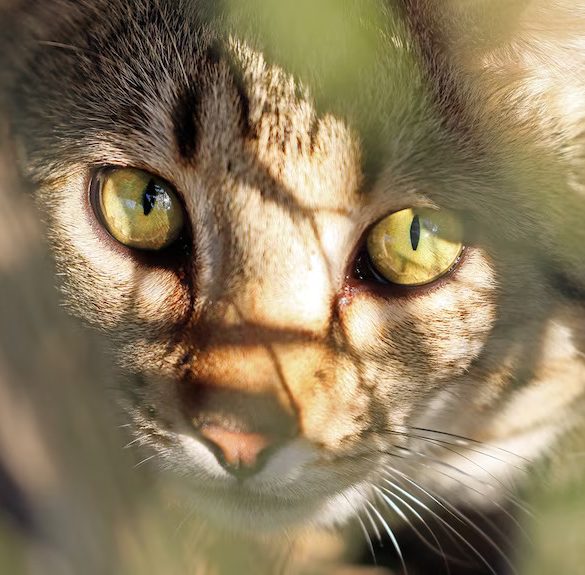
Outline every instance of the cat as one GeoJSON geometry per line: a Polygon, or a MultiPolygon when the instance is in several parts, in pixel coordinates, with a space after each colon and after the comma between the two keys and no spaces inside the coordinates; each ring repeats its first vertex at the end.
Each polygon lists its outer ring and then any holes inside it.
{"type": "Polygon", "coordinates": [[[427,0],[303,3],[274,7],[262,1],[216,3],[193,0],[46,0],[10,4],[3,15],[3,96],[26,178],[31,181],[59,271],[64,302],[71,313],[108,336],[110,354],[125,377],[119,392],[139,447],[170,483],[179,482],[180,497],[209,528],[264,537],[353,525],[369,538],[385,539],[389,553],[372,551],[392,568],[415,573],[514,573],[517,517],[524,513],[518,493],[534,464],[548,457],[561,437],[579,428],[585,388],[583,298],[585,291],[584,241],[585,139],[585,5],[578,1],[434,2],[427,0]]]}

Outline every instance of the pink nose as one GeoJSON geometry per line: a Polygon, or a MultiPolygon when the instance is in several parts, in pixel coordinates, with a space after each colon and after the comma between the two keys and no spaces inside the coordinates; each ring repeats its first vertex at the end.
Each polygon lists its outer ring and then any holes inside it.
{"type": "Polygon", "coordinates": [[[213,449],[220,463],[232,474],[238,476],[251,475],[259,469],[263,461],[262,457],[274,443],[273,439],[265,434],[233,431],[224,428],[218,425],[207,424],[200,428],[200,434],[213,449]]]}

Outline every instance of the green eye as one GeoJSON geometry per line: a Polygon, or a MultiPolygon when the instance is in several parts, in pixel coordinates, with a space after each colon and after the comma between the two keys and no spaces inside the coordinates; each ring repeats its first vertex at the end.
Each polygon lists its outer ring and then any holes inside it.
{"type": "Polygon", "coordinates": [[[371,231],[367,239],[367,248],[370,259],[377,272],[387,280],[396,284],[410,286],[420,286],[434,281],[449,271],[458,260],[463,249],[463,228],[459,219],[451,212],[423,208],[421,209],[405,209],[390,215],[379,222],[371,231]]]}
{"type": "Polygon", "coordinates": [[[138,249],[156,251],[171,245],[179,237],[184,225],[183,208],[171,186],[167,183],[144,171],[131,168],[105,170],[100,176],[98,194],[95,204],[100,220],[112,236],[125,246],[138,249]]]}

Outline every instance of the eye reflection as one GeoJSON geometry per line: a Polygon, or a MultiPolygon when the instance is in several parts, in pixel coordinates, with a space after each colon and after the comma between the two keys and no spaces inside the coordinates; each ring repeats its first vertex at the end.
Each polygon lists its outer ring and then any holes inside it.
{"type": "Polygon", "coordinates": [[[182,206],[175,192],[169,184],[144,171],[131,168],[115,168],[102,171],[97,176],[97,197],[94,203],[99,220],[113,237],[127,247],[143,250],[157,251],[169,246],[178,238],[184,226],[184,214],[182,206]]]}
{"type": "Polygon", "coordinates": [[[367,237],[367,252],[376,273],[389,282],[407,286],[418,286],[428,284],[450,271],[457,262],[463,249],[463,227],[461,222],[452,212],[445,210],[434,210],[426,208],[409,208],[389,215],[374,226],[367,237]]]}

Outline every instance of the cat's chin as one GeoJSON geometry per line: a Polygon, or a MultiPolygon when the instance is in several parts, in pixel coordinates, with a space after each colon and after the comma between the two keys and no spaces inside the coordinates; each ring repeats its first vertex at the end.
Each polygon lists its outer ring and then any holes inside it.
{"type": "Polygon", "coordinates": [[[220,529],[242,533],[271,533],[315,526],[328,527],[343,524],[361,509],[370,491],[370,486],[363,476],[362,466],[356,464],[354,458],[325,462],[320,459],[318,449],[305,440],[299,439],[290,442],[278,450],[256,473],[240,478],[224,469],[208,446],[189,433],[174,433],[163,447],[153,443],[159,465],[165,476],[165,484],[170,480],[178,488],[175,492],[179,505],[192,509],[197,516],[220,529]]]}
{"type": "Polygon", "coordinates": [[[353,487],[327,497],[313,496],[308,493],[304,498],[290,498],[252,492],[244,487],[217,490],[201,489],[194,486],[190,489],[186,483],[182,499],[189,501],[199,517],[207,521],[215,527],[224,531],[233,531],[239,533],[255,533],[259,535],[307,528],[309,526],[330,527],[342,525],[350,519],[363,504],[366,486],[353,487]]]}
{"type": "Polygon", "coordinates": [[[163,457],[162,468],[176,480],[171,482],[178,488],[176,494],[181,505],[193,510],[200,518],[222,530],[247,533],[273,533],[315,526],[329,527],[343,524],[362,508],[369,492],[369,484],[348,471],[340,476],[339,471],[345,468],[338,462],[336,473],[322,465],[316,465],[317,459],[315,449],[303,441],[293,442],[273,457],[260,472],[242,480],[232,476],[222,469],[206,446],[189,435],[181,435],[174,438],[183,448],[177,451],[165,449],[158,454],[163,457]]]}

